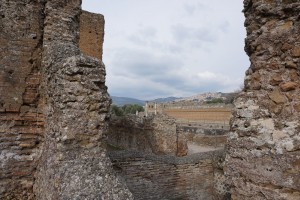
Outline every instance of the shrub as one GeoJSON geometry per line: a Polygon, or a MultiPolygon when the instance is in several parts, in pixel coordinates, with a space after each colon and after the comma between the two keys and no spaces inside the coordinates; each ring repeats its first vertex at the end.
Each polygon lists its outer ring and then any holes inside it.
{"type": "Polygon", "coordinates": [[[117,116],[123,116],[129,114],[134,114],[137,112],[135,111],[142,112],[144,111],[144,108],[141,106],[137,104],[126,104],[121,107],[115,106],[117,105],[112,105],[111,108],[111,113],[117,116]]]}

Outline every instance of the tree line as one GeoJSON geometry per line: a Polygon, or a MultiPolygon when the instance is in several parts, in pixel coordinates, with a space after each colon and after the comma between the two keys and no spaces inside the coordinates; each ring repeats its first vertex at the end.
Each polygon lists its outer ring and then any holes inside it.
{"type": "Polygon", "coordinates": [[[144,110],[143,106],[136,104],[127,104],[122,106],[118,106],[113,104],[110,109],[111,114],[118,116],[123,116],[129,114],[136,114],[136,111],[141,112],[145,111],[144,110]]]}

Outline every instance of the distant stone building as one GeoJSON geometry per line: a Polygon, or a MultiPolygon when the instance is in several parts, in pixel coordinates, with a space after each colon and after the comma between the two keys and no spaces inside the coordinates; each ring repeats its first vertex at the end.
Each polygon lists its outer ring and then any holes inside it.
{"type": "Polygon", "coordinates": [[[145,107],[145,116],[148,116],[160,114],[166,114],[177,119],[177,120],[188,121],[214,123],[214,122],[219,123],[229,124],[229,122],[231,115],[232,105],[222,104],[201,104],[193,102],[187,101],[189,102],[174,102],[166,103],[146,102],[145,107]]]}

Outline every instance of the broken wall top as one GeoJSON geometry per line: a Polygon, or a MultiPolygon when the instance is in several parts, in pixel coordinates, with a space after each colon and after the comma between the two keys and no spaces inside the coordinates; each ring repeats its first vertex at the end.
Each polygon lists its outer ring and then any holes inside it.
{"type": "Polygon", "coordinates": [[[103,49],[104,35],[104,25],[105,23],[104,16],[100,14],[91,13],[86,11],[82,11],[82,13],[80,17],[80,35],[79,46],[82,52],[85,54],[99,59],[102,60],[103,49]]]}

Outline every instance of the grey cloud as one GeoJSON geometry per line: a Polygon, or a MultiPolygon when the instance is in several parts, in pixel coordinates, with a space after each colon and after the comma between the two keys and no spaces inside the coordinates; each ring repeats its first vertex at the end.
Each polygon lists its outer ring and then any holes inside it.
{"type": "Polygon", "coordinates": [[[156,82],[158,82],[167,85],[171,86],[178,89],[179,88],[185,85],[185,81],[184,76],[180,75],[174,74],[174,70],[175,71],[177,70],[175,69],[172,71],[165,74],[158,75],[154,77],[151,77],[151,81],[156,82]]]}
{"type": "Polygon", "coordinates": [[[140,34],[144,37],[149,38],[154,38],[156,36],[157,30],[155,28],[151,27],[146,27],[140,30],[140,34]]]}
{"type": "Polygon", "coordinates": [[[121,49],[115,56],[112,65],[118,67],[118,69],[114,69],[113,72],[116,75],[122,75],[134,77],[146,77],[159,76],[163,74],[168,74],[172,70],[176,69],[182,65],[181,61],[177,58],[174,58],[166,55],[162,56],[156,56],[152,53],[144,51],[133,50],[125,49],[121,49]]]}
{"type": "Polygon", "coordinates": [[[171,95],[173,89],[162,83],[156,82],[150,80],[149,81],[147,77],[133,78],[128,78],[128,76],[125,80],[124,77],[118,76],[120,77],[114,76],[111,81],[110,85],[108,88],[111,93],[111,95],[119,96],[134,97],[141,99],[147,100],[157,98],[155,97],[160,97],[167,96],[171,95]],[[118,84],[118,83],[122,83],[123,84],[118,84]]]}
{"type": "Polygon", "coordinates": [[[219,26],[220,30],[224,33],[228,32],[229,26],[230,28],[230,23],[227,21],[223,21],[219,26]]]}
{"type": "Polygon", "coordinates": [[[184,96],[209,91],[223,91],[231,87],[236,83],[228,83],[226,78],[211,78],[209,73],[202,73],[205,75],[199,76],[196,74],[187,74],[183,72],[183,63],[178,58],[174,58],[166,55],[164,56],[158,56],[147,51],[143,52],[135,50],[123,49],[119,49],[119,51],[114,58],[113,66],[118,68],[113,69],[109,75],[113,76],[112,80],[109,81],[109,90],[114,91],[111,95],[137,97],[141,99],[149,99],[166,96],[184,96]]]}
{"type": "MultiPolygon", "coordinates": [[[[165,41],[161,42],[157,40],[156,41],[155,35],[148,35],[147,37],[143,37],[140,33],[138,33],[128,36],[128,40],[134,44],[140,47],[146,48],[147,47],[151,48],[154,51],[167,52],[165,51],[172,53],[170,54],[175,54],[182,53],[183,49],[181,45],[178,45],[178,42],[169,42],[165,41]]],[[[149,34],[151,33],[147,33],[145,34],[149,34]]]]}
{"type": "Polygon", "coordinates": [[[130,35],[128,38],[128,40],[132,42],[133,44],[141,46],[144,46],[148,44],[148,41],[141,37],[137,35],[130,35]]]}
{"type": "Polygon", "coordinates": [[[186,3],[185,5],[184,3],[184,9],[188,15],[194,15],[195,13],[196,12],[201,10],[205,10],[207,8],[204,4],[198,3],[193,3],[195,4],[190,3],[186,3]]]}
{"type": "Polygon", "coordinates": [[[170,44],[169,46],[168,44],[168,49],[171,53],[176,54],[181,53],[183,50],[182,46],[174,44],[170,44]]]}
{"type": "Polygon", "coordinates": [[[198,41],[213,42],[217,41],[216,40],[216,36],[209,30],[204,28],[198,28],[200,29],[196,29],[193,34],[198,41]]]}
{"type": "Polygon", "coordinates": [[[177,79],[173,79],[157,80],[153,79],[146,82],[142,79],[136,79],[134,83],[122,83],[125,84],[121,87],[118,87],[118,89],[114,89],[113,87],[109,87],[109,91],[111,89],[115,92],[111,95],[122,96],[127,96],[134,97],[146,100],[162,97],[173,96],[189,96],[200,93],[205,92],[212,91],[210,92],[228,91],[228,87],[226,87],[220,83],[215,81],[205,82],[201,82],[200,80],[198,84],[190,84],[185,80],[181,78],[177,79]]]}
{"type": "Polygon", "coordinates": [[[185,4],[184,7],[185,10],[188,14],[193,15],[196,9],[196,7],[194,5],[190,4],[185,4]]]}
{"type": "Polygon", "coordinates": [[[143,45],[143,46],[151,44],[155,40],[157,32],[157,30],[155,28],[151,27],[145,27],[141,28],[136,32],[128,37],[129,41],[137,45],[143,45]]]}
{"type": "MultiPolygon", "coordinates": [[[[243,45],[238,52],[236,46],[239,40],[243,44],[243,38],[238,39],[240,30],[235,29],[236,24],[235,20],[244,21],[240,10],[236,12],[232,8],[242,9],[242,2],[237,0],[235,5],[223,4],[216,0],[210,1],[173,1],[156,3],[151,9],[155,10],[155,16],[141,15],[136,3],[126,1],[118,6],[118,10],[107,0],[106,7],[97,6],[104,9],[107,22],[106,29],[104,59],[107,71],[107,85],[112,95],[134,97],[145,99],[167,96],[187,96],[208,91],[227,91],[239,85],[238,77],[243,78],[244,71],[241,66],[248,66],[248,57],[244,58],[239,52],[243,51],[243,45]],[[209,72],[217,72],[225,77],[210,78],[209,72]],[[168,11],[159,8],[169,3],[168,11]],[[116,15],[120,10],[125,15],[116,15]],[[226,11],[231,11],[227,16],[226,11]],[[240,15],[233,15],[238,12],[240,15]],[[224,17],[219,16],[224,13],[224,17]]],[[[141,3],[145,10],[150,9],[146,4],[141,3]]],[[[238,25],[243,28],[243,22],[238,25]]]]}
{"type": "Polygon", "coordinates": [[[192,44],[195,42],[201,44],[205,42],[215,42],[217,38],[216,37],[215,35],[210,29],[206,28],[195,28],[186,26],[182,24],[179,24],[172,26],[172,33],[175,40],[182,43],[183,42],[188,42],[192,44]]]}

